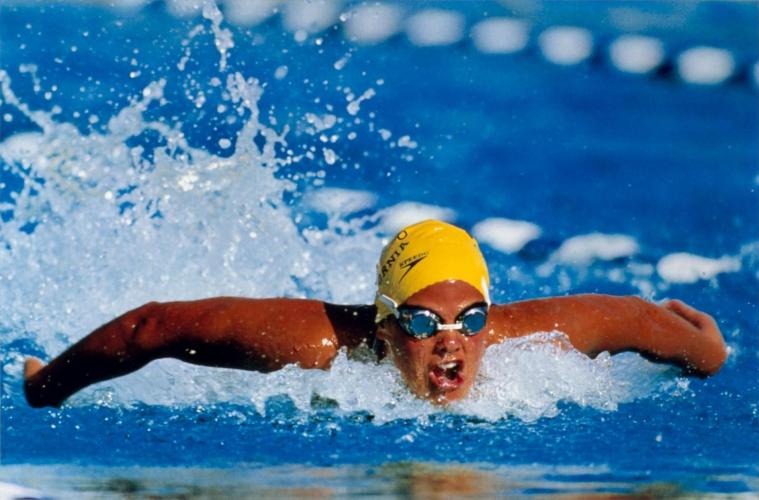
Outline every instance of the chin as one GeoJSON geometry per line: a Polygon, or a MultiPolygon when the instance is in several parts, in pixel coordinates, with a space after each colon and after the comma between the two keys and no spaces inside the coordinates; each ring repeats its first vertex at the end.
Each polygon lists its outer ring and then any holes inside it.
{"type": "Polygon", "coordinates": [[[431,395],[429,399],[432,404],[444,406],[459,400],[464,399],[467,393],[457,393],[447,392],[434,395],[431,395]]]}
{"type": "Polygon", "coordinates": [[[470,391],[472,384],[464,382],[455,387],[437,387],[434,383],[430,382],[426,391],[425,390],[424,398],[437,405],[445,405],[466,398],[470,391]]]}

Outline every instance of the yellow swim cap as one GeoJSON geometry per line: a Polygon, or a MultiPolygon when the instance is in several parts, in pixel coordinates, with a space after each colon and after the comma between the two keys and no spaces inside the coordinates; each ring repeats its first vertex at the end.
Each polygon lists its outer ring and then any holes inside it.
{"type": "Polygon", "coordinates": [[[390,309],[379,299],[380,295],[385,295],[400,305],[415,293],[435,283],[451,280],[459,280],[468,283],[480,291],[487,302],[489,302],[489,277],[486,264],[476,241],[464,230],[450,224],[435,220],[428,220],[403,228],[383,249],[377,268],[377,297],[375,301],[377,308],[376,322],[391,314],[390,309]]]}

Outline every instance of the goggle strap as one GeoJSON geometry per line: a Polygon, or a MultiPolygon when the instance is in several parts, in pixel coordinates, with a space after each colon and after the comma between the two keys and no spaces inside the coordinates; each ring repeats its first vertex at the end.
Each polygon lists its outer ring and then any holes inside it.
{"type": "Polygon", "coordinates": [[[397,317],[399,316],[398,305],[393,299],[384,294],[379,294],[378,297],[383,304],[388,307],[393,315],[397,317]]]}

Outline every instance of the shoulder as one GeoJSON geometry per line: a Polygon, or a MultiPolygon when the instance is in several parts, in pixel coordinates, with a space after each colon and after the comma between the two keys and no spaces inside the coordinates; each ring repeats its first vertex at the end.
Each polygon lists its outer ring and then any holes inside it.
{"type": "Polygon", "coordinates": [[[373,305],[343,305],[323,303],[323,309],[338,339],[340,347],[347,347],[350,351],[362,345],[371,346],[374,340],[376,326],[375,322],[376,312],[376,307],[373,305]]]}

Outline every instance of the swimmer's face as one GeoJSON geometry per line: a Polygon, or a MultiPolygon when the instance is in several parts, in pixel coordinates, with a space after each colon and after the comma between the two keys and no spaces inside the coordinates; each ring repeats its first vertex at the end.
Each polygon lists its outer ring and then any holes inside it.
{"type": "MultiPolygon", "coordinates": [[[[487,342],[490,322],[476,335],[468,336],[457,330],[438,331],[435,335],[425,339],[418,339],[411,336],[402,329],[395,317],[389,316],[377,330],[378,337],[387,343],[389,355],[400,371],[410,390],[418,396],[442,404],[461,399],[467,395],[475,380],[487,342]]],[[[476,288],[462,281],[448,281],[434,284],[410,296],[403,305],[427,309],[438,315],[447,324],[455,323],[458,316],[472,306],[484,302],[483,296],[476,288]]]]}

